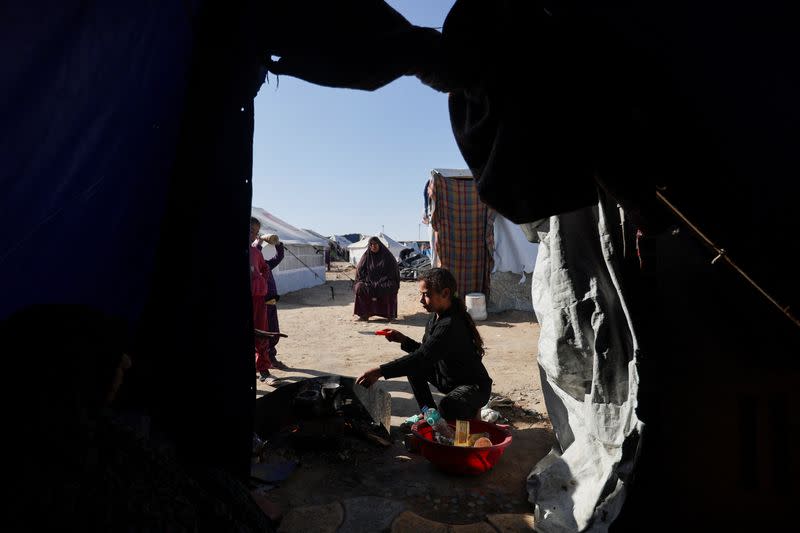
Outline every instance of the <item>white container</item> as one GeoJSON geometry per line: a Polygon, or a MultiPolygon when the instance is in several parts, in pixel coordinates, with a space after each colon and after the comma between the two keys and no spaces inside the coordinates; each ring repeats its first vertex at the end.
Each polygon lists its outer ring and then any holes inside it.
{"type": "Polygon", "coordinates": [[[465,297],[465,304],[468,312],[475,321],[487,320],[487,315],[485,297],[483,293],[476,292],[474,293],[468,293],[465,297]]]}

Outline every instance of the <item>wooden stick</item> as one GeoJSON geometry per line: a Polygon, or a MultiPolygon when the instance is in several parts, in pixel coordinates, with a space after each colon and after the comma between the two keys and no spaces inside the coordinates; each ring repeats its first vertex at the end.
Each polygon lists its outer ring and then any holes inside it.
{"type": "Polygon", "coordinates": [[[269,332],[257,329],[254,329],[254,334],[259,337],[277,337],[288,338],[288,335],[284,334],[285,333],[273,332],[269,332]]]}

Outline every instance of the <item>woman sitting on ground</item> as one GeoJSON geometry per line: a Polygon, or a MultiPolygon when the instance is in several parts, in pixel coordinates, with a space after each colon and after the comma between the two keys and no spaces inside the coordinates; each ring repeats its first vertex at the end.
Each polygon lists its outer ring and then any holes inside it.
{"type": "Polygon", "coordinates": [[[379,316],[390,320],[397,317],[397,296],[399,289],[399,267],[393,255],[377,237],[372,237],[369,241],[368,249],[361,258],[357,266],[356,281],[354,288],[356,294],[355,299],[354,314],[359,316],[358,320],[365,321],[372,316],[379,316]]]}
{"type": "Polygon", "coordinates": [[[358,378],[358,383],[369,387],[381,377],[388,379],[401,376],[407,376],[419,407],[436,407],[428,383],[432,384],[446,396],[441,400],[440,411],[443,417],[449,420],[457,419],[466,420],[476,418],[480,410],[489,400],[492,382],[482,362],[484,352],[483,341],[463,302],[456,297],[456,280],[450,271],[440,268],[434,268],[424,274],[419,282],[420,302],[427,311],[433,313],[428,321],[422,343],[417,342],[394,330],[388,330],[387,340],[401,343],[401,348],[409,354],[370,370],[358,378]]]}

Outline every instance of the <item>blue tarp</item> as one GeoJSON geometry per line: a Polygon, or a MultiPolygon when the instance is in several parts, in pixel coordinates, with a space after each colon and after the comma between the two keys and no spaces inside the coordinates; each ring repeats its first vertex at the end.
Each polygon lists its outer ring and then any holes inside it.
{"type": "Polygon", "coordinates": [[[18,3],[2,15],[0,37],[3,77],[0,104],[0,183],[4,195],[0,215],[0,318],[27,304],[46,302],[86,303],[133,320],[139,314],[146,296],[173,162],[182,110],[191,42],[189,4],[178,0],[170,2],[155,1],[95,2],[86,3],[49,1],[18,3]]]}

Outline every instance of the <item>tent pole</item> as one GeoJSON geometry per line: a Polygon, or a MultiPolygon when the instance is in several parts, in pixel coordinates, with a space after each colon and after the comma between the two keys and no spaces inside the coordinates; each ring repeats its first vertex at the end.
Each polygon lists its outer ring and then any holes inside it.
{"type": "MultiPolygon", "coordinates": [[[[325,283],[328,281],[322,278],[310,267],[305,263],[287,247],[284,247],[285,251],[289,253],[294,257],[304,266],[316,276],[319,279],[325,283]]],[[[354,284],[355,280],[350,277],[346,274],[342,273],[354,284]]],[[[332,298],[333,300],[333,295],[332,298]]]]}

